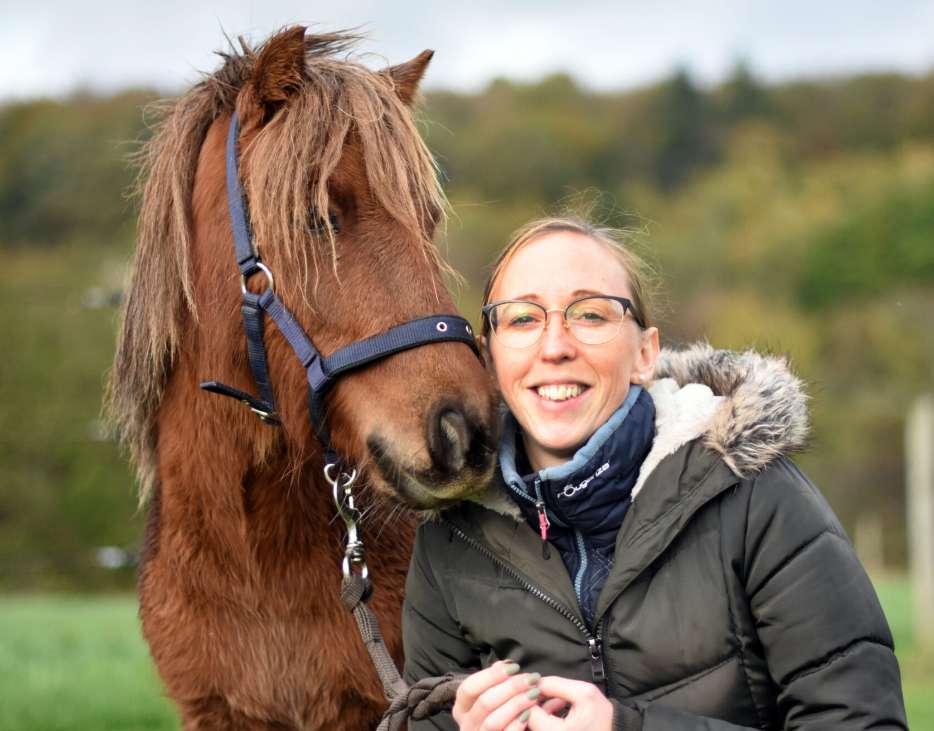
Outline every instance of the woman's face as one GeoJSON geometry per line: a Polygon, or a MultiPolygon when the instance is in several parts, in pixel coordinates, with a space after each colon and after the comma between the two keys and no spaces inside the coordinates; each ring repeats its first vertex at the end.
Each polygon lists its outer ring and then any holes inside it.
{"type": "MultiPolygon", "coordinates": [[[[631,383],[642,383],[650,377],[658,351],[658,335],[656,327],[642,331],[628,313],[618,335],[607,343],[596,345],[581,344],[565,327],[561,312],[549,313],[545,331],[537,343],[523,350],[504,347],[491,332],[488,343],[495,375],[504,400],[522,428],[527,456],[535,470],[567,461],[624,401],[631,383]],[[571,397],[547,386],[578,386],[571,389],[571,397]]],[[[584,235],[571,232],[553,232],[532,241],[516,252],[497,280],[491,294],[491,301],[511,299],[536,301],[547,309],[564,308],[575,298],[597,294],[631,297],[629,278],[621,260],[603,244],[584,235]]]]}

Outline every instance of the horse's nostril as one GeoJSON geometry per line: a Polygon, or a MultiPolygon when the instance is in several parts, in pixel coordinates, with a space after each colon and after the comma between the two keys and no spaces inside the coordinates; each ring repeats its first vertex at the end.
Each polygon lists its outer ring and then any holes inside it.
{"type": "Polygon", "coordinates": [[[460,410],[453,408],[447,408],[440,411],[431,421],[429,425],[429,447],[435,467],[445,473],[455,473],[463,469],[470,444],[470,433],[466,419],[460,410]]]}
{"type": "Polygon", "coordinates": [[[448,455],[448,466],[451,471],[458,471],[463,468],[466,454],[469,444],[469,436],[467,423],[463,415],[457,411],[446,411],[440,419],[440,426],[449,446],[448,455]]]}

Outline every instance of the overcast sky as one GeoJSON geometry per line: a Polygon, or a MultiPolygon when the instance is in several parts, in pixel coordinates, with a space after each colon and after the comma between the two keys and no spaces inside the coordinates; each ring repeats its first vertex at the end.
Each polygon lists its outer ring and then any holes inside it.
{"type": "Polygon", "coordinates": [[[32,0],[0,0],[0,99],[64,94],[78,87],[109,91],[133,85],[153,86],[171,93],[196,80],[198,71],[214,69],[216,62],[210,52],[224,45],[223,32],[260,39],[282,25],[301,21],[328,30],[362,25],[370,37],[361,49],[375,54],[365,62],[373,66],[405,60],[428,47],[437,51],[426,81],[427,88],[481,89],[495,75],[530,81],[556,70],[567,70],[590,88],[625,89],[658,79],[680,64],[689,68],[700,81],[711,82],[724,77],[739,58],[745,58],[756,73],[768,80],[891,69],[917,74],[934,68],[934,0],[684,0],[593,2],[589,0],[472,0],[421,2],[410,0],[224,0],[152,0],[146,3],[123,0],[32,0]]]}

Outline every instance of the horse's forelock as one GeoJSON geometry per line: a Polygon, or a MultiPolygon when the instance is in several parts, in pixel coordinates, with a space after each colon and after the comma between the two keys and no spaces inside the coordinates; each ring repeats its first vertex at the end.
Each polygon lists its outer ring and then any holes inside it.
{"type": "MultiPolygon", "coordinates": [[[[284,257],[293,260],[306,275],[317,270],[316,248],[308,246],[306,216],[310,205],[323,212],[329,209],[328,183],[341,159],[352,129],[357,140],[370,189],[383,208],[408,232],[411,239],[420,242],[420,250],[440,271],[449,272],[430,239],[433,223],[440,220],[447,206],[438,182],[435,165],[414,124],[411,111],[398,96],[390,78],[351,61],[320,57],[306,63],[306,82],[283,111],[259,132],[249,148],[250,169],[246,187],[254,210],[252,225],[259,245],[274,245],[284,257]]],[[[328,230],[332,266],[337,270],[333,231],[328,230]]],[[[301,289],[309,290],[307,277],[301,289]]]]}

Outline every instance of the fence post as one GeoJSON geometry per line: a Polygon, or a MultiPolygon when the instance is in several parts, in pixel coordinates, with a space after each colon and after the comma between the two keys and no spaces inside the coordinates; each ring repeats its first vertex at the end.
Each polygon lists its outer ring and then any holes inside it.
{"type": "Polygon", "coordinates": [[[929,653],[934,652],[934,395],[925,394],[916,401],[911,410],[907,424],[906,435],[907,481],[907,516],[909,544],[909,560],[912,590],[914,595],[914,626],[919,649],[929,653]]]}

